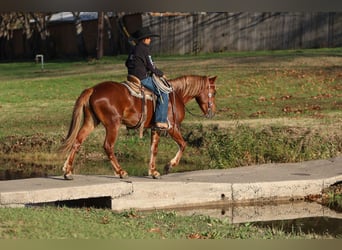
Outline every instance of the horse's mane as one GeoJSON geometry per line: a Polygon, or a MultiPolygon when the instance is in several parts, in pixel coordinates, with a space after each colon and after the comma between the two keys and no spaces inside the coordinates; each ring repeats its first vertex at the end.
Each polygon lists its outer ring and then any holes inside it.
{"type": "Polygon", "coordinates": [[[169,80],[169,81],[172,85],[174,90],[178,92],[181,92],[183,96],[195,96],[202,92],[205,87],[205,84],[207,80],[206,76],[191,75],[187,75],[185,76],[181,76],[177,78],[169,80]]]}

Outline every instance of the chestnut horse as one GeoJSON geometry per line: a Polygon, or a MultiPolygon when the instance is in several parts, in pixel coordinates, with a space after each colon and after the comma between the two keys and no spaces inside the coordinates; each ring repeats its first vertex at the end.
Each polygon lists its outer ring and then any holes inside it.
{"type": "MultiPolygon", "coordinates": [[[[109,159],[115,174],[123,178],[128,176],[127,172],[120,166],[114,154],[114,145],[118,135],[120,125],[123,124],[129,127],[134,127],[139,123],[142,113],[142,108],[143,102],[141,98],[132,96],[127,87],[120,83],[110,81],[106,81],[84,90],[75,102],[72,118],[68,134],[61,148],[67,154],[67,158],[64,164],[63,170],[65,179],[72,179],[73,164],[76,153],[86,138],[100,122],[104,125],[106,133],[105,139],[103,147],[109,159]]],[[[168,119],[171,126],[167,131],[173,140],[178,144],[179,148],[175,156],[164,168],[164,173],[168,173],[171,168],[178,165],[184,151],[186,144],[180,132],[180,125],[185,116],[185,104],[194,98],[202,111],[207,118],[211,118],[215,112],[215,95],[216,91],[215,84],[216,77],[200,76],[190,75],[192,76],[182,76],[168,81],[174,89],[169,95],[168,119]]],[[[146,112],[145,128],[152,128],[151,133],[151,137],[149,171],[149,175],[157,179],[161,175],[156,169],[156,158],[161,131],[153,128],[153,102],[150,100],[146,100],[147,109],[146,112]]]]}

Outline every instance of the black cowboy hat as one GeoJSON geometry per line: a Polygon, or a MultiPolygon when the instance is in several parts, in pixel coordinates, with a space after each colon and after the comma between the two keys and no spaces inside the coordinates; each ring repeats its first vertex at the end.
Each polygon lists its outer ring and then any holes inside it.
{"type": "Polygon", "coordinates": [[[159,37],[159,35],[152,33],[150,29],[147,27],[143,27],[133,33],[132,35],[136,40],[140,40],[148,37],[159,37]]]}

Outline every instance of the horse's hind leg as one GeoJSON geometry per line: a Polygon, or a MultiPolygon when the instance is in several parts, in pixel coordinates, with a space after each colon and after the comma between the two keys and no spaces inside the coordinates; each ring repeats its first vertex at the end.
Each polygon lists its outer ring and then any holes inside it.
{"type": "Polygon", "coordinates": [[[67,180],[71,180],[73,179],[72,175],[73,171],[73,164],[76,154],[78,151],[81,145],[87,137],[93,130],[95,126],[93,120],[91,120],[85,119],[84,123],[77,135],[76,139],[70,152],[64,164],[63,168],[64,174],[64,178],[67,180]]]}
{"type": "Polygon", "coordinates": [[[119,125],[115,125],[112,127],[106,127],[106,136],[105,141],[103,146],[106,153],[111,163],[113,169],[116,175],[120,176],[120,178],[127,178],[128,176],[127,172],[121,168],[120,164],[118,163],[117,159],[114,154],[114,149],[115,141],[116,141],[119,130],[119,125]]]}
{"type": "Polygon", "coordinates": [[[151,132],[151,144],[150,155],[149,172],[148,171],[149,176],[151,176],[155,179],[159,178],[160,177],[160,173],[156,170],[156,166],[155,161],[156,163],[156,158],[158,150],[158,146],[160,138],[160,131],[152,129],[151,132]]]}

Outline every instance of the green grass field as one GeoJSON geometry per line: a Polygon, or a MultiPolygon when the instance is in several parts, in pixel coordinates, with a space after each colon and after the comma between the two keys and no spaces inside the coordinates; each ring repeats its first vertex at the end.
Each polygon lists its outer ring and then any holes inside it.
{"type": "MultiPolygon", "coordinates": [[[[234,167],[243,165],[273,162],[289,162],[332,157],[341,153],[342,90],[342,48],[332,49],[289,51],[251,52],[206,54],[195,56],[169,56],[155,57],[158,66],[165,71],[169,78],[187,74],[217,75],[216,116],[211,121],[187,114],[182,128],[189,145],[178,170],[234,167]],[[213,134],[210,126],[219,127],[213,134]],[[201,158],[193,157],[200,152],[201,158]]],[[[38,64],[31,62],[7,63],[0,64],[0,154],[3,161],[2,168],[20,168],[20,171],[30,171],[30,167],[38,167],[50,174],[59,174],[64,159],[59,156],[56,150],[67,132],[74,103],[76,99],[84,89],[106,80],[123,81],[127,73],[124,64],[125,56],[118,56],[89,61],[47,61],[43,72],[38,64]]],[[[116,149],[117,157],[131,175],[146,175],[149,153],[149,136],[140,141],[134,132],[127,136],[123,128],[116,149]]],[[[75,163],[76,173],[112,173],[102,149],[104,131],[100,125],[84,144],[75,163]]],[[[158,158],[161,169],[170,157],[170,153],[177,150],[175,143],[167,138],[162,138],[158,158]]],[[[193,101],[186,106],[192,113],[201,114],[197,104],[193,101]]]]}

